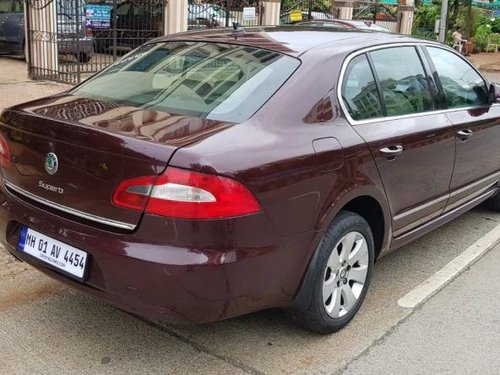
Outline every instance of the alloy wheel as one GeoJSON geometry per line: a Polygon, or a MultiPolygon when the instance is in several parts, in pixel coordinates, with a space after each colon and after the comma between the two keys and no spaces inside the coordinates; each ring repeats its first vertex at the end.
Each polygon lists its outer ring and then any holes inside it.
{"type": "Polygon", "coordinates": [[[366,283],[369,266],[369,252],[367,243],[365,238],[361,233],[353,231],[345,234],[332,250],[325,268],[322,289],[323,302],[325,310],[330,317],[335,318],[341,318],[356,306],[358,300],[361,295],[366,283]]]}

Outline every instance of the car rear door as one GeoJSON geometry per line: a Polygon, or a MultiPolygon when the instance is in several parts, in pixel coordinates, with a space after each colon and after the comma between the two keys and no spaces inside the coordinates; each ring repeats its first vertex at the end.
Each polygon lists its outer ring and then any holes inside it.
{"type": "Polygon", "coordinates": [[[445,98],[448,110],[447,115],[453,125],[456,141],[456,160],[451,185],[451,194],[446,210],[451,210],[486,193],[492,186],[497,185],[500,178],[500,104],[490,104],[488,98],[488,87],[485,81],[472,65],[456,53],[437,46],[426,47],[434,72],[439,78],[440,89],[445,98]]]}
{"type": "Polygon", "coordinates": [[[449,186],[453,169],[455,142],[451,124],[445,113],[438,112],[439,104],[434,100],[435,89],[434,82],[426,73],[427,67],[422,56],[422,52],[412,45],[370,50],[351,59],[344,75],[342,90],[342,105],[355,129],[368,145],[379,170],[393,217],[393,235],[397,237],[438,216],[443,212],[449,195],[449,186]]]}

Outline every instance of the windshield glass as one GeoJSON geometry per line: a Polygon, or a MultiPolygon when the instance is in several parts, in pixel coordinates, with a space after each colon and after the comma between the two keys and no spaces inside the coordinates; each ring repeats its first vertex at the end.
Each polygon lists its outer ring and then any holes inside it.
{"type": "Polygon", "coordinates": [[[299,60],[292,57],[271,51],[245,46],[224,44],[189,42],[169,42],[144,45],[72,91],[74,95],[94,98],[102,100],[125,103],[139,107],[150,108],[181,115],[186,115],[231,122],[241,122],[247,120],[270,98],[295,70],[300,64],[299,60]]]}

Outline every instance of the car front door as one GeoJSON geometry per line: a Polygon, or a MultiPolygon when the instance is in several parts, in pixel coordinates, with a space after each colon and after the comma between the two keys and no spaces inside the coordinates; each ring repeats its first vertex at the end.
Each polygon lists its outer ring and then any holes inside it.
{"type": "Polygon", "coordinates": [[[455,141],[451,123],[445,113],[437,111],[439,104],[434,100],[436,88],[433,81],[426,73],[428,69],[421,52],[414,45],[373,50],[360,55],[351,60],[344,75],[342,90],[342,103],[354,128],[365,141],[370,149],[379,170],[393,217],[393,235],[397,237],[440,215],[443,211],[449,196],[449,188],[454,162],[455,141]]]}
{"type": "Polygon", "coordinates": [[[445,211],[449,211],[471,200],[478,199],[500,180],[500,104],[489,103],[487,84],[478,72],[465,59],[451,51],[438,47],[427,46],[427,50],[435,73],[439,77],[438,81],[448,109],[447,115],[453,125],[456,141],[456,160],[451,185],[451,196],[445,211]]]}

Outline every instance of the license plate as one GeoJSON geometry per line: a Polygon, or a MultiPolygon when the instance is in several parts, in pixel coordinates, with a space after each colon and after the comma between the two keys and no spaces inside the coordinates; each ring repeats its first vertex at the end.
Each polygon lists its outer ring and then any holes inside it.
{"type": "Polygon", "coordinates": [[[83,280],[86,268],[88,255],[86,252],[54,239],[27,227],[23,226],[21,229],[18,245],[18,250],[28,254],[49,265],[67,274],[80,280],[83,280]]]}

